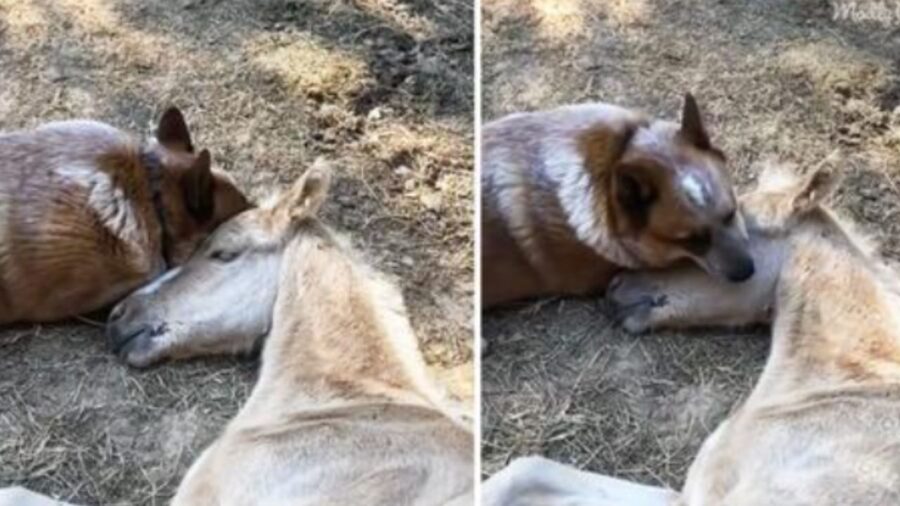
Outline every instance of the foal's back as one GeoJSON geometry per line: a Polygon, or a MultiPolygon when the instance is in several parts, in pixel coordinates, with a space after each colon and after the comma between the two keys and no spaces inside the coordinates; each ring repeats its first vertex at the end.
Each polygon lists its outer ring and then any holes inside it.
{"type": "Polygon", "coordinates": [[[371,504],[423,506],[443,504],[471,490],[473,453],[471,433],[459,427],[444,414],[426,407],[383,403],[367,403],[358,405],[296,412],[269,423],[245,423],[238,417],[219,441],[200,458],[210,464],[195,466],[203,476],[188,476],[185,480],[191,487],[180,491],[173,504],[197,504],[197,498],[209,499],[208,504],[249,505],[281,504],[302,505],[352,505],[371,504]],[[218,469],[213,462],[241,461],[241,466],[228,465],[218,469]]]}
{"type": "Polygon", "coordinates": [[[723,444],[697,461],[696,473],[706,476],[697,480],[699,487],[691,493],[689,480],[687,504],[742,506],[769,504],[782,504],[796,506],[883,506],[900,504],[900,433],[896,429],[900,414],[900,385],[877,387],[833,389],[820,393],[805,393],[774,401],[763,408],[758,406],[724,425],[717,431],[723,444]]]}

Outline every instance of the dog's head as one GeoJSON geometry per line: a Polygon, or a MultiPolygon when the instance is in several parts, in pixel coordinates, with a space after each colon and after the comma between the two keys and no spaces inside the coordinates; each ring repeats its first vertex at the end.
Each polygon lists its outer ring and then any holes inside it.
{"type": "Polygon", "coordinates": [[[610,172],[608,206],[614,229],[624,246],[648,266],[662,267],[688,257],[712,275],[734,282],[744,281],[753,275],[755,268],[748,249],[748,236],[729,176],[724,155],[712,145],[693,97],[688,93],[685,98],[681,124],[659,121],[633,129],[623,141],[620,156],[610,172]]]}
{"type": "Polygon", "coordinates": [[[166,256],[173,265],[180,265],[217,226],[251,205],[228,174],[211,168],[211,158],[208,150],[195,150],[187,125],[180,110],[172,106],[162,115],[157,129],[153,152],[158,158],[162,169],[160,186],[161,202],[165,216],[166,256]]]}

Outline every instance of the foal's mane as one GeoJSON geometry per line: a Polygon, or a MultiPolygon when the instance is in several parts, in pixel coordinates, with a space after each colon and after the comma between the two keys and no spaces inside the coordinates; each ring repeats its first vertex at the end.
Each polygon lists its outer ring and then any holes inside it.
{"type": "Polygon", "coordinates": [[[304,233],[311,234],[344,257],[350,267],[354,282],[362,286],[372,307],[376,323],[403,369],[419,394],[433,407],[461,425],[464,410],[454,406],[446,391],[434,381],[429,373],[419,346],[419,341],[411,325],[406,306],[400,289],[393,278],[374,268],[353,244],[349,236],[335,231],[317,219],[311,218],[296,224],[297,229],[292,240],[304,233]]]}

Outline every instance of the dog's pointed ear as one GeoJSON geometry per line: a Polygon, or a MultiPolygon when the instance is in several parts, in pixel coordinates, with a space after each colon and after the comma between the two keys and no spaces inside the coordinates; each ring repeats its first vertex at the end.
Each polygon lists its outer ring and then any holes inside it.
{"type": "Polygon", "coordinates": [[[710,150],[712,146],[709,137],[703,124],[699,108],[696,101],[691,93],[686,93],[684,99],[681,127],[679,133],[682,138],[690,144],[704,150],[710,150]]]}
{"type": "Polygon", "coordinates": [[[211,157],[209,151],[204,148],[198,155],[191,168],[182,175],[182,188],[186,206],[191,215],[199,221],[203,222],[212,218],[214,210],[214,183],[211,168],[211,157]]]}
{"type": "Polygon", "coordinates": [[[657,198],[658,194],[653,182],[652,176],[644,165],[637,164],[618,164],[613,170],[612,190],[613,198],[628,222],[619,224],[628,226],[633,230],[638,230],[645,226],[649,218],[650,208],[657,198]]]}
{"type": "Polygon", "coordinates": [[[320,158],[315,161],[312,167],[307,170],[295,183],[285,196],[277,203],[280,210],[293,221],[298,221],[316,215],[327,197],[332,175],[331,164],[320,158]]]}
{"type": "Polygon", "coordinates": [[[796,214],[801,214],[810,211],[825,202],[834,192],[838,185],[840,179],[835,170],[830,167],[820,166],[804,178],[792,200],[792,211],[796,214]]]}
{"type": "Polygon", "coordinates": [[[159,122],[156,134],[156,137],[160,144],[170,149],[194,153],[194,148],[187,125],[181,112],[178,108],[173,106],[167,109],[162,116],[159,122]]]}

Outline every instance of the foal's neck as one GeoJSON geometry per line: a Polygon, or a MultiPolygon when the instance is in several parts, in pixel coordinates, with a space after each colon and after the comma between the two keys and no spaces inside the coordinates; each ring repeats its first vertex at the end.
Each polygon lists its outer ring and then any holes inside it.
{"type": "Polygon", "coordinates": [[[900,383],[900,321],[897,310],[900,306],[900,284],[895,272],[881,262],[877,255],[870,254],[842,229],[815,227],[790,237],[789,251],[782,267],[776,304],[776,317],[774,322],[772,352],[761,382],[763,390],[826,388],[838,385],[900,383]]]}
{"type": "Polygon", "coordinates": [[[317,229],[287,246],[282,262],[280,288],[273,319],[273,326],[264,352],[262,370],[257,390],[267,397],[275,397],[278,406],[314,407],[378,403],[398,403],[435,407],[437,396],[430,382],[398,290],[377,274],[351,257],[320,224],[317,229]]]}

